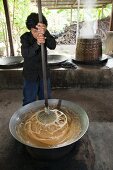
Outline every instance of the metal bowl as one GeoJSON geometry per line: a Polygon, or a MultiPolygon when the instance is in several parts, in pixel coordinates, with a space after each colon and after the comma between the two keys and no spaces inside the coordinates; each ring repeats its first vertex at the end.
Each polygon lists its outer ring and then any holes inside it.
{"type": "Polygon", "coordinates": [[[24,106],[14,113],[11,118],[9,124],[9,128],[11,133],[16,140],[20,142],[26,146],[28,151],[32,156],[42,159],[56,159],[61,157],[65,155],[71,151],[75,143],[76,142],[85,134],[88,128],[89,124],[89,120],[87,115],[85,111],[79,106],[72,102],[58,99],[48,99],[49,105],[56,105],[59,107],[65,107],[71,110],[79,115],[81,124],[81,133],[74,139],[66,144],[65,143],[60,146],[48,147],[33,146],[32,144],[26,144],[26,142],[22,141],[20,137],[18,135],[16,131],[16,128],[18,125],[30,111],[35,111],[39,109],[40,107],[44,106],[44,100],[37,101],[29,104],[25,106],[24,106]]]}
{"type": "Polygon", "coordinates": [[[63,55],[53,54],[49,55],[48,55],[47,59],[48,57],[48,65],[51,66],[59,66],[63,63],[68,59],[67,56],[63,55]]]}
{"type": "Polygon", "coordinates": [[[19,68],[23,67],[23,64],[24,60],[22,56],[12,56],[8,57],[1,57],[0,60],[0,69],[8,69],[19,68]]]}

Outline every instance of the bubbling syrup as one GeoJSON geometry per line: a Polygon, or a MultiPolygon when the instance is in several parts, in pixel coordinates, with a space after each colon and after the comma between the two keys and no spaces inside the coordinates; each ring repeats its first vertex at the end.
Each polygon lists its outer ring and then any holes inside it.
{"type": "MultiPolygon", "coordinates": [[[[57,118],[54,122],[46,124],[44,124],[37,119],[37,112],[31,112],[31,114],[27,114],[30,116],[25,117],[22,122],[18,125],[16,130],[17,132],[17,134],[24,143],[32,145],[36,147],[53,147],[63,145],[63,143],[67,143],[74,139],[76,139],[77,138],[81,131],[81,124],[80,119],[77,113],[75,113],[69,109],[68,109],[65,107],[58,109],[52,106],[50,106],[50,109],[56,113],[57,118]]],[[[42,112],[43,112],[45,108],[41,108],[37,111],[42,112]]]]}

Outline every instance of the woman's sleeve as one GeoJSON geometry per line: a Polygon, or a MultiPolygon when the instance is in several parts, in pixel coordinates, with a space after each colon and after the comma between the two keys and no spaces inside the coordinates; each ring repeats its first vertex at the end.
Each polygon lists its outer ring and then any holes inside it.
{"type": "Polygon", "coordinates": [[[35,55],[35,54],[38,49],[40,49],[40,46],[36,43],[38,42],[35,42],[31,45],[29,42],[28,38],[24,37],[26,36],[21,36],[20,38],[22,46],[21,44],[21,51],[23,58],[30,57],[36,56],[35,55]]]}
{"type": "Polygon", "coordinates": [[[56,45],[56,42],[54,37],[50,34],[48,30],[47,29],[45,33],[46,41],[46,47],[48,47],[50,49],[55,49],[56,45]]]}

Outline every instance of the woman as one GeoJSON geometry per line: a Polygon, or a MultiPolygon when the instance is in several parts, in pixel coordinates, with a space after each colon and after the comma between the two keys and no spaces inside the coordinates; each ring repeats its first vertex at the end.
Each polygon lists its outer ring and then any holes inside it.
{"type": "MultiPolygon", "coordinates": [[[[23,94],[24,98],[23,101],[23,105],[36,101],[37,95],[40,100],[44,99],[43,77],[42,68],[41,46],[40,44],[44,44],[45,48],[46,60],[46,66],[47,64],[47,47],[50,49],[55,49],[56,45],[56,42],[54,38],[49,32],[47,29],[47,26],[48,24],[46,19],[43,15],[43,23],[39,23],[39,17],[37,13],[31,13],[27,18],[26,23],[26,27],[31,31],[24,33],[21,37],[21,44],[22,44],[21,48],[21,52],[24,59],[23,71],[24,81],[23,94]]],[[[50,84],[49,71],[47,66],[47,74],[48,94],[48,98],[51,98],[51,86],[50,84]]]]}

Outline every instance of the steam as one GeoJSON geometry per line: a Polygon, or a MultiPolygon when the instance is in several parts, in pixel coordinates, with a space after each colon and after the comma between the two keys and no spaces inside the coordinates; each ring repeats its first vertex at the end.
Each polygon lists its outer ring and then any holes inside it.
{"type": "MultiPolygon", "coordinates": [[[[84,22],[82,28],[80,29],[79,36],[82,38],[93,38],[95,36],[97,28],[97,21],[93,21],[93,19],[92,10],[96,2],[96,0],[81,0],[81,2],[82,5],[83,3],[84,11],[84,22]]],[[[80,1],[80,0],[77,0],[79,1],[80,1]]]]}
{"type": "Polygon", "coordinates": [[[97,0],[81,0],[82,5],[83,3],[84,8],[91,8],[89,9],[93,8],[96,3],[97,0]]]}

